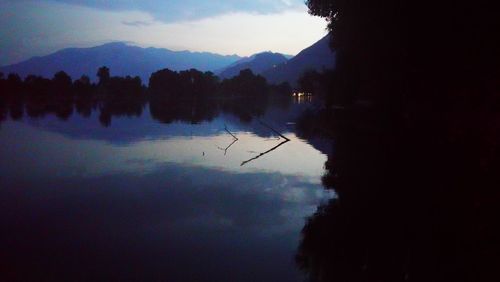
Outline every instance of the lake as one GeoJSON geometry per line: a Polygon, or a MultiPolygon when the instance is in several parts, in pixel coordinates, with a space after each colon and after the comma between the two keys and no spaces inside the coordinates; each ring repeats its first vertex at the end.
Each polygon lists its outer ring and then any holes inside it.
{"type": "Polygon", "coordinates": [[[114,116],[104,121],[95,110],[86,117],[76,114],[61,119],[49,114],[34,118],[26,116],[6,119],[0,125],[0,218],[2,228],[0,238],[3,243],[1,272],[9,279],[68,280],[212,281],[301,281],[306,276],[296,267],[295,258],[305,221],[320,206],[336,195],[324,188],[321,181],[330,143],[324,140],[304,140],[297,136],[294,125],[295,118],[307,105],[295,103],[288,108],[272,107],[258,118],[244,118],[223,112],[195,122],[183,119],[161,120],[153,118],[147,105],[138,116],[114,116]]]}

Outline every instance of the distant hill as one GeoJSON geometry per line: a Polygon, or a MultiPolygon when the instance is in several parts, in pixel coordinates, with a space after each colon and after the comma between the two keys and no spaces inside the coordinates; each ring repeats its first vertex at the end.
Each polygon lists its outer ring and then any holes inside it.
{"type": "Polygon", "coordinates": [[[73,79],[79,78],[84,74],[88,75],[93,81],[96,81],[96,73],[98,68],[102,66],[106,66],[110,68],[112,75],[123,76],[129,75],[134,76],[140,76],[144,84],[148,83],[149,77],[152,72],[165,68],[177,71],[193,68],[203,71],[214,71],[225,67],[241,59],[241,57],[235,55],[227,56],[204,52],[172,51],[167,49],[151,48],[144,48],[128,45],[124,43],[110,43],[104,45],[88,48],[74,48],[64,49],[49,55],[40,57],[35,57],[17,64],[0,67],[0,72],[7,74],[11,72],[15,72],[24,77],[30,74],[39,75],[50,78],[58,71],[62,70],[69,74],[73,79]]]}
{"type": "Polygon", "coordinates": [[[257,74],[261,74],[265,71],[276,66],[286,62],[288,59],[282,54],[278,53],[266,52],[262,52],[242,59],[230,65],[224,69],[219,72],[218,75],[221,79],[231,78],[238,75],[241,70],[248,69],[252,70],[253,73],[257,74]]]}
{"type": "Polygon", "coordinates": [[[266,78],[268,82],[277,84],[283,82],[289,82],[292,86],[296,86],[298,78],[307,70],[314,70],[321,71],[324,69],[333,69],[335,66],[335,53],[330,49],[329,44],[330,36],[327,35],[311,46],[305,49],[295,56],[286,62],[274,68],[270,68],[261,74],[266,78]]]}

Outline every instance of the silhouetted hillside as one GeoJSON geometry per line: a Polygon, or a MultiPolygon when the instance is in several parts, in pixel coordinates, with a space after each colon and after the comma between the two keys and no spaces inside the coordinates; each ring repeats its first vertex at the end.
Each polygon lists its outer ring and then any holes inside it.
{"type": "Polygon", "coordinates": [[[288,61],[285,55],[278,53],[266,52],[262,52],[240,60],[234,63],[221,71],[218,75],[221,79],[231,78],[238,75],[241,70],[248,69],[252,70],[253,73],[257,74],[261,74],[266,71],[288,61]]]}
{"type": "Polygon", "coordinates": [[[273,83],[275,84],[283,82],[289,82],[292,86],[296,86],[298,78],[307,70],[312,70],[321,71],[324,69],[331,69],[335,67],[335,54],[329,47],[329,34],[311,46],[305,49],[291,59],[275,68],[271,68],[263,72],[262,75],[266,78],[269,83],[273,83]]]}
{"type": "Polygon", "coordinates": [[[22,77],[32,74],[43,76],[49,78],[58,71],[62,70],[69,74],[72,78],[77,78],[83,75],[88,75],[92,81],[96,81],[95,70],[101,66],[105,65],[112,69],[114,75],[123,76],[129,75],[141,77],[142,81],[147,82],[151,73],[160,69],[167,68],[178,71],[194,68],[204,71],[212,71],[225,67],[241,58],[235,55],[229,56],[225,56],[211,53],[182,51],[172,51],[167,49],[151,48],[143,48],[134,46],[130,46],[124,43],[111,43],[103,45],[89,48],[74,48],[64,49],[53,54],[41,57],[35,57],[20,63],[8,66],[1,67],[0,71],[6,74],[11,72],[17,73],[22,77]]]}

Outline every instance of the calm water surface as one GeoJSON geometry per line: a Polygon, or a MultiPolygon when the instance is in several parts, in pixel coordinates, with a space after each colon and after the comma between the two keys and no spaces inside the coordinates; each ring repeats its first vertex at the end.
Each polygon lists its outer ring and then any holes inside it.
{"type": "Polygon", "coordinates": [[[291,141],[287,142],[257,120],[244,123],[232,115],[222,114],[210,121],[194,124],[177,122],[165,124],[154,121],[146,110],[140,117],[114,119],[109,127],[102,127],[95,112],[88,119],[74,115],[64,122],[50,115],[36,120],[26,117],[18,121],[7,120],[0,125],[0,216],[2,228],[1,240],[4,246],[0,257],[2,274],[19,279],[35,277],[54,280],[90,280],[101,279],[183,281],[300,281],[304,278],[295,265],[294,258],[306,218],[316,210],[317,206],[334,196],[322,187],[321,181],[327,156],[319,143],[312,145],[296,136],[291,118],[278,110],[269,112],[261,118],[291,141]]]}

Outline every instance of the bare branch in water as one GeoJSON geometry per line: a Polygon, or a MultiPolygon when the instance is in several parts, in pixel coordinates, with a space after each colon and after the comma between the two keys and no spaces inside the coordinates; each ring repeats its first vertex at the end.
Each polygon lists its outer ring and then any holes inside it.
{"type": "Polygon", "coordinates": [[[226,132],[230,134],[233,138],[233,141],[225,148],[224,148],[217,146],[217,148],[224,151],[224,155],[226,155],[228,150],[233,144],[239,140],[235,135],[228,130],[227,125],[224,125],[224,128],[226,132]]]}
{"type": "Polygon", "coordinates": [[[290,139],[289,139],[273,128],[267,124],[260,120],[258,121],[264,126],[268,128],[272,131],[278,135],[282,138],[288,141],[290,141],[290,139]]]}
{"type": "Polygon", "coordinates": [[[232,145],[238,141],[237,137],[236,139],[233,140],[226,148],[222,148],[218,146],[217,145],[218,149],[219,149],[224,151],[224,155],[226,155],[228,150],[232,145]]]}
{"type": "Polygon", "coordinates": [[[224,128],[226,132],[227,132],[236,140],[238,140],[238,138],[228,130],[226,125],[225,124],[225,128],[224,128]]]}
{"type": "Polygon", "coordinates": [[[291,140],[283,135],[273,128],[267,124],[260,120],[258,121],[264,126],[268,128],[285,140],[268,150],[248,160],[242,162],[240,166],[242,166],[261,157],[262,156],[267,154],[273,151],[279,147],[290,141],[292,141],[291,140]]]}
{"type": "Polygon", "coordinates": [[[281,146],[290,141],[288,138],[284,138],[286,139],[280,143],[272,148],[248,160],[242,162],[240,166],[243,166],[248,163],[257,159],[264,155],[265,155],[271,152],[281,146]]]}
{"type": "Polygon", "coordinates": [[[276,137],[268,138],[262,141],[276,141],[282,139],[278,136],[276,137]]]}

